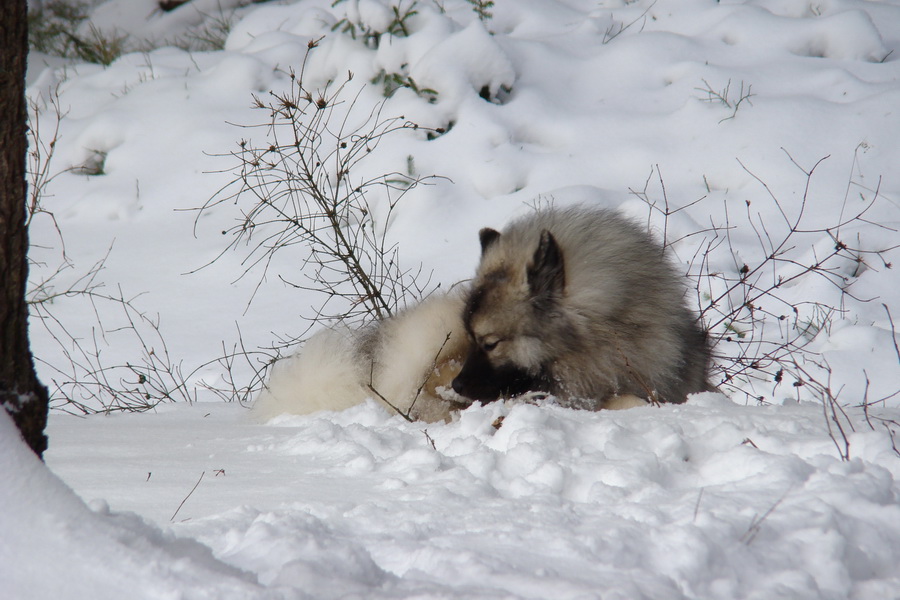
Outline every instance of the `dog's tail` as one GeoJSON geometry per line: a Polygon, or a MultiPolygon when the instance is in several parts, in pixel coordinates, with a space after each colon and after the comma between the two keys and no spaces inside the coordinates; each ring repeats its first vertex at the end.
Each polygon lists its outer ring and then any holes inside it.
{"type": "Polygon", "coordinates": [[[263,421],[284,413],[295,414],[307,414],[322,410],[339,411],[361,403],[369,394],[360,383],[364,380],[359,359],[356,354],[356,345],[353,333],[345,328],[322,330],[309,339],[301,351],[275,364],[265,390],[261,393],[253,407],[253,412],[256,418],[263,421]]]}

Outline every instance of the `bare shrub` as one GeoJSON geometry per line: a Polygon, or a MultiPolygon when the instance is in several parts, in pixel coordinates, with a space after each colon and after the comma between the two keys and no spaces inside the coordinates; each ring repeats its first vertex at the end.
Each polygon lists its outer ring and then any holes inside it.
{"type": "MultiPolygon", "coordinates": [[[[29,103],[29,133],[27,226],[31,226],[36,219],[50,219],[57,240],[40,249],[56,258],[48,275],[30,283],[27,300],[33,324],[38,322],[56,344],[63,359],[51,360],[37,353],[35,358],[46,370],[45,379],[49,378],[50,408],[80,414],[102,412],[150,410],[162,401],[195,401],[195,393],[189,389],[179,363],[171,357],[157,317],[150,317],[136,306],[135,297],[126,297],[122,289],[108,291],[101,277],[108,254],[81,275],[70,275],[78,270],[66,252],[63,234],[53,213],[44,206],[48,185],[60,174],[52,171],[51,164],[59,138],[60,122],[67,115],[60,107],[58,86],[29,103]],[[58,316],[72,303],[89,306],[93,318],[86,335],[83,318],[76,325],[58,316]],[[114,356],[110,357],[112,347],[117,348],[114,356]]],[[[32,272],[48,268],[52,263],[36,263],[30,253],[32,272]]]]}
{"type": "Polygon", "coordinates": [[[35,50],[62,57],[76,59],[108,66],[123,54],[129,51],[129,36],[123,33],[104,31],[89,23],[86,31],[79,31],[81,25],[88,20],[92,2],[86,1],[58,0],[51,0],[36,4],[29,13],[29,46],[35,50]]]}
{"type": "MultiPolygon", "coordinates": [[[[351,98],[346,85],[352,80],[352,73],[341,83],[313,91],[304,86],[303,70],[291,73],[289,90],[281,93],[270,92],[268,101],[254,96],[254,108],[267,112],[267,121],[260,126],[265,132],[265,141],[260,144],[241,139],[238,149],[227,155],[237,160],[234,179],[199,209],[199,214],[223,203],[233,202],[243,207],[238,223],[222,233],[234,237],[222,254],[231,250],[246,251],[244,276],[259,266],[261,282],[275,254],[299,244],[305,248],[299,270],[307,270],[306,281],[293,281],[280,274],[279,279],[295,287],[320,293],[323,301],[308,318],[312,324],[339,320],[352,324],[388,317],[409,300],[422,298],[429,284],[420,269],[403,269],[398,259],[398,247],[387,239],[388,225],[395,207],[411,189],[435,176],[421,177],[413,173],[391,172],[363,180],[356,175],[355,166],[376,149],[383,138],[397,131],[419,129],[402,117],[383,117],[381,103],[359,118],[358,95],[351,98]],[[374,193],[382,203],[375,206],[370,202],[369,195],[374,193]]],[[[311,41],[309,51],[317,46],[311,41]]]]}
{"type": "Polygon", "coordinates": [[[132,297],[125,297],[121,288],[109,293],[99,279],[106,257],[62,291],[52,291],[51,279],[42,281],[29,296],[30,313],[45,329],[66,358],[62,363],[51,362],[39,356],[36,360],[46,366],[50,381],[50,406],[54,409],[81,414],[147,411],[163,402],[196,400],[196,393],[189,388],[181,366],[170,354],[157,317],[151,317],[137,308],[132,297]],[[65,299],[76,299],[89,302],[95,320],[87,336],[73,330],[56,314],[57,303],[65,299]],[[138,349],[136,356],[128,352],[124,360],[120,349],[124,346],[138,349]],[[125,344],[114,343],[124,338],[125,344]]]}
{"type": "Polygon", "coordinates": [[[654,0],[641,14],[627,23],[616,20],[613,20],[604,33],[602,43],[605,44],[609,43],[627,31],[640,21],[641,24],[638,31],[642,31],[647,21],[649,14],[656,4],[656,0],[654,0]]]}
{"type": "MultiPolygon", "coordinates": [[[[205,12],[195,7],[191,6],[201,20],[199,24],[191,27],[170,41],[173,45],[189,52],[196,51],[211,51],[224,49],[228,36],[238,19],[237,13],[246,3],[241,3],[236,8],[224,9],[220,3],[215,11],[205,12]]],[[[160,2],[160,9],[167,12],[187,3],[176,0],[167,4],[168,8],[160,2]]]]}
{"type": "MultiPolygon", "coordinates": [[[[860,225],[873,226],[865,214],[880,200],[879,189],[870,190],[861,207],[852,211],[847,205],[829,226],[809,226],[810,188],[815,172],[825,157],[806,170],[791,159],[803,177],[803,191],[794,207],[781,200],[762,179],[740,164],[763,189],[762,199],[743,201],[739,212],[723,201],[724,222],[711,217],[709,226],[673,240],[669,228],[669,218],[685,208],[710,199],[704,197],[680,208],[672,208],[657,168],[662,199],[651,198],[649,177],[644,189],[631,193],[648,204],[651,213],[661,217],[662,233],[666,247],[685,242],[696,251],[688,261],[687,275],[692,281],[701,320],[711,337],[715,361],[714,381],[720,388],[762,400],[763,396],[754,393],[755,385],[791,385],[797,388],[810,384],[810,365],[820,364],[828,372],[819,355],[808,347],[819,331],[828,331],[835,319],[847,314],[846,300],[869,301],[855,296],[852,287],[856,277],[865,269],[891,268],[883,255],[898,246],[869,249],[853,234],[860,225]],[[803,287],[813,282],[823,283],[835,292],[833,299],[804,296],[803,287]],[[769,202],[781,219],[780,223],[766,222],[753,203],[769,202]],[[757,248],[737,247],[737,235],[757,240],[757,248]],[[687,240],[698,235],[701,240],[687,240]]],[[[818,385],[814,395],[822,397],[827,386],[818,385]]]]}
{"type": "MultiPolygon", "coordinates": [[[[872,222],[866,215],[881,198],[878,188],[870,189],[850,179],[843,207],[828,226],[813,225],[809,207],[814,172],[828,156],[817,161],[810,169],[787,157],[802,175],[802,191],[797,202],[786,203],[758,176],[741,163],[741,167],[758,183],[762,192],[756,199],[743,201],[739,212],[723,200],[724,222],[711,217],[709,226],[673,239],[669,222],[675,214],[694,204],[711,201],[705,196],[677,209],[670,205],[658,166],[652,171],[643,189],[630,191],[648,205],[651,217],[655,215],[665,247],[694,248],[685,273],[692,283],[701,322],[709,333],[713,350],[713,383],[725,393],[761,402],[782,388],[782,395],[821,401],[829,432],[842,459],[850,459],[849,435],[855,428],[840,398],[842,388],[834,389],[832,382],[833,368],[812,344],[820,332],[828,333],[835,321],[849,314],[848,301],[865,303],[875,299],[858,297],[852,288],[857,276],[865,270],[890,269],[885,254],[899,246],[868,248],[859,236],[860,226],[889,228],[872,222]],[[777,222],[767,222],[756,204],[767,203],[780,218],[777,222]],[[851,188],[860,189],[858,208],[852,208],[848,201],[851,188]],[[649,190],[655,173],[662,198],[656,200],[649,190]],[[756,247],[743,243],[739,245],[736,238],[756,239],[756,247]]],[[[887,399],[868,399],[868,378],[864,406],[887,399]]]]}
{"type": "Polygon", "coordinates": [[[473,10],[481,21],[485,23],[489,21],[493,18],[492,10],[495,4],[493,0],[465,0],[471,5],[473,10]]]}
{"type": "Polygon", "coordinates": [[[245,343],[239,326],[237,326],[238,341],[229,346],[222,342],[222,351],[220,355],[198,366],[187,378],[192,379],[194,375],[209,368],[214,369],[218,376],[214,381],[207,381],[201,378],[195,384],[225,402],[236,402],[248,406],[264,387],[271,367],[299,342],[299,338],[292,335],[277,338],[271,346],[251,349],[245,343]]]}
{"type": "Polygon", "coordinates": [[[309,325],[304,331],[277,340],[271,347],[248,352],[241,341],[217,360],[230,374],[236,360],[251,364],[255,373],[250,384],[240,385],[229,375],[230,385],[213,391],[224,397],[232,394],[244,401],[261,389],[269,366],[298,343],[313,326],[341,321],[354,328],[390,316],[411,301],[419,300],[431,291],[430,277],[420,267],[406,268],[400,264],[398,245],[388,240],[389,225],[395,207],[415,187],[436,178],[416,175],[411,157],[406,160],[407,169],[364,178],[357,173],[358,163],[376,151],[382,139],[397,132],[421,129],[402,117],[384,117],[383,102],[369,109],[360,106],[360,91],[351,92],[352,72],[340,82],[330,82],[321,89],[311,89],[303,79],[307,63],[319,41],[310,42],[299,71],[290,71],[288,89],[270,93],[267,99],[254,96],[252,106],[266,115],[264,122],[243,128],[263,131],[263,142],[241,139],[236,150],[221,156],[234,159],[237,165],[228,171],[235,177],[198,210],[198,216],[222,204],[233,203],[242,208],[236,224],[222,233],[233,238],[214,262],[230,250],[245,253],[241,278],[256,272],[259,278],[254,295],[266,278],[275,256],[300,245],[297,277],[278,273],[279,279],[295,288],[314,292],[321,300],[309,314],[300,315],[309,325]]]}
{"type": "Polygon", "coordinates": [[[47,90],[46,94],[28,100],[28,143],[27,166],[28,186],[26,227],[30,227],[34,219],[42,216],[50,219],[57,234],[63,261],[67,261],[62,233],[53,213],[45,209],[42,201],[47,195],[48,186],[58,174],[51,171],[51,163],[60,134],[60,125],[67,113],[62,110],[59,97],[59,83],[47,90]],[[44,125],[44,116],[51,120],[50,125],[44,125]]]}
{"type": "MultiPolygon", "coordinates": [[[[339,31],[348,35],[354,39],[361,39],[370,49],[377,49],[381,44],[382,37],[386,35],[394,37],[406,37],[410,35],[410,26],[409,21],[418,14],[417,8],[418,0],[391,0],[388,5],[392,14],[392,18],[385,26],[380,29],[374,27],[363,19],[355,3],[349,3],[345,16],[332,26],[332,31],[339,31]]],[[[334,0],[333,7],[343,3],[347,0],[334,0]]]]}
{"type": "Polygon", "coordinates": [[[735,93],[732,92],[732,82],[730,78],[721,90],[714,88],[703,78],[704,88],[695,88],[695,90],[707,95],[702,100],[711,104],[719,104],[731,111],[730,115],[720,120],[720,124],[724,122],[735,118],[738,111],[745,102],[752,105],[751,99],[755,94],[752,93],[752,85],[745,85],[744,81],[740,81],[740,89],[735,93]]]}

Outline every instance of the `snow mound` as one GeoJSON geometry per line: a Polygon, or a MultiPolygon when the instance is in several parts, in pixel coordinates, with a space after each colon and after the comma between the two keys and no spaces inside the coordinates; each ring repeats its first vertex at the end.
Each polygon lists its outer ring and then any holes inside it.
{"type": "Polygon", "coordinates": [[[75,598],[120,599],[126,597],[159,598],[179,597],[189,599],[216,598],[275,598],[272,594],[257,583],[254,575],[230,566],[215,558],[206,546],[161,530],[133,514],[111,513],[106,502],[98,501],[89,509],[76,494],[45,467],[21,441],[13,423],[4,411],[0,411],[0,476],[4,483],[0,492],[0,529],[3,533],[3,542],[0,546],[0,560],[4,595],[9,598],[75,598]]]}

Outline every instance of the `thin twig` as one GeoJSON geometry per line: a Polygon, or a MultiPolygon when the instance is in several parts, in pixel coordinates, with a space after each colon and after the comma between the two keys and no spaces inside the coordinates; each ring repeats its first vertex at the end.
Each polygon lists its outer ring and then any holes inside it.
{"type": "Polygon", "coordinates": [[[740,541],[749,546],[754,540],[761,530],[762,523],[782,504],[791,490],[789,489],[761,516],[755,516],[752,520],[746,532],[741,536],[740,541]]]}
{"type": "Polygon", "coordinates": [[[194,486],[181,502],[176,510],[170,518],[170,522],[174,521],[174,520],[178,513],[186,502],[191,496],[197,488],[201,482],[205,474],[205,471],[203,471],[194,486]]]}
{"type": "Polygon", "coordinates": [[[899,362],[900,360],[900,346],[898,346],[897,337],[894,322],[889,308],[886,303],[881,303],[887,314],[888,318],[891,328],[891,337],[899,362]]]}

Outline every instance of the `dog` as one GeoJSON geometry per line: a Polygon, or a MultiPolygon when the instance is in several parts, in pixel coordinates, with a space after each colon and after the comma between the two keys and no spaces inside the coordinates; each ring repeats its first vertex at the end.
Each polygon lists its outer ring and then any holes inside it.
{"type": "Polygon", "coordinates": [[[565,209],[542,209],[510,224],[502,233],[488,227],[480,231],[481,261],[465,298],[462,319],[469,342],[468,354],[451,387],[463,400],[484,402],[519,396],[530,391],[553,395],[561,405],[585,409],[626,408],[652,402],[682,403],[690,393],[711,390],[708,380],[710,351],[706,335],[685,303],[686,285],[665,257],[663,249],[642,227],[608,210],[577,207],[565,209]]]}
{"type": "Polygon", "coordinates": [[[641,227],[606,209],[544,209],[511,224],[503,233],[487,228],[479,232],[482,256],[474,281],[437,294],[393,316],[355,331],[343,326],[320,331],[308,340],[302,350],[274,365],[270,379],[254,405],[254,413],[263,421],[282,413],[307,414],[322,410],[340,411],[372,398],[409,418],[431,422],[451,419],[452,413],[473,403],[515,398],[531,402],[550,394],[563,406],[593,410],[630,408],[653,402],[683,402],[688,394],[711,389],[707,381],[710,350],[705,335],[684,302],[685,286],[665,258],[663,250],[641,227]]]}
{"type": "Polygon", "coordinates": [[[370,397],[411,419],[431,422],[448,420],[455,405],[451,384],[460,370],[468,348],[468,340],[462,325],[463,293],[458,287],[449,292],[433,294],[421,302],[393,316],[357,330],[342,326],[321,330],[307,340],[302,350],[276,363],[265,388],[254,404],[253,411],[258,420],[267,420],[281,414],[307,414],[323,410],[340,411],[362,403],[370,397]]]}

